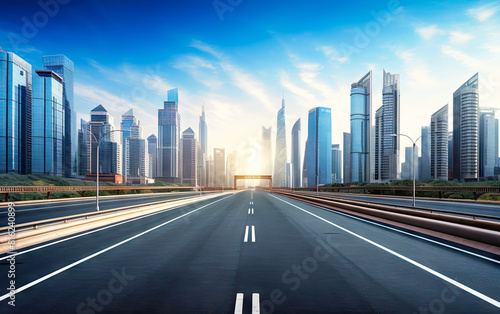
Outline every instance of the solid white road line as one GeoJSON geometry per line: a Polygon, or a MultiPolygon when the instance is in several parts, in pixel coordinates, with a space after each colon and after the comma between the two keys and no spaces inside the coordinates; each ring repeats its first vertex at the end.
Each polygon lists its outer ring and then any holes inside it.
{"type": "Polygon", "coordinates": [[[254,214],[254,208],[252,208],[251,213],[254,214]]]}
{"type": "Polygon", "coordinates": [[[413,265],[435,276],[452,284],[461,289],[466,291],[475,296],[499,308],[500,308],[500,302],[481,293],[467,286],[444,275],[407,257],[392,250],[384,246],[366,238],[358,234],[325,219],[304,209],[300,207],[275,196],[271,195],[273,197],[298,209],[329,224],[338,228],[358,238],[383,250],[413,265]]]}
{"type": "Polygon", "coordinates": [[[236,297],[236,301],[234,313],[237,314],[242,314],[243,310],[243,298],[244,294],[242,293],[237,293],[236,297]]]}
{"type": "Polygon", "coordinates": [[[251,209],[249,207],[248,212],[248,214],[251,214],[251,209]]]}
{"type": "MultiPolygon", "coordinates": [[[[142,236],[164,226],[182,218],[198,211],[208,206],[227,198],[227,197],[216,201],[198,208],[161,224],[149,229],[134,236],[128,238],[104,249],[79,260],[44,276],[23,286],[22,286],[15,290],[15,294],[17,294],[48,279],[76,266],[84,262],[102,254],[124,244],[142,236]]],[[[10,293],[0,296],[0,302],[10,297],[10,293]]]]}
{"type": "Polygon", "coordinates": [[[252,242],[256,242],[255,239],[255,228],[256,227],[252,226],[252,242]]]}
{"type": "Polygon", "coordinates": [[[246,226],[244,238],[244,242],[248,242],[248,236],[249,226],[246,226]]]}
{"type": "Polygon", "coordinates": [[[257,293],[253,293],[252,296],[252,314],[260,314],[260,303],[259,294],[257,293]]]}

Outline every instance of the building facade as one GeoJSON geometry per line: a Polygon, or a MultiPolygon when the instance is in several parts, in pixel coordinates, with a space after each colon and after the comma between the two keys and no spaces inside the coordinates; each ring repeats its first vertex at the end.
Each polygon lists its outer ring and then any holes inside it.
{"type": "Polygon", "coordinates": [[[63,149],[63,170],[64,176],[69,177],[76,175],[77,167],[77,115],[74,102],[74,63],[64,55],[60,54],[56,55],[42,56],[43,69],[52,71],[56,73],[62,78],[63,92],[63,104],[64,120],[63,149]]]}
{"type": "Polygon", "coordinates": [[[340,145],[338,144],[332,144],[332,183],[342,183],[342,173],[341,175],[342,167],[342,152],[340,149],[340,145]]]}
{"type": "Polygon", "coordinates": [[[91,173],[97,173],[97,141],[100,142],[99,154],[100,168],[100,173],[105,174],[117,174],[122,175],[122,146],[115,141],[114,122],[113,118],[102,105],[99,105],[90,111],[91,118],[90,125],[91,151],[90,155],[91,163],[91,173]]]}
{"type": "Polygon", "coordinates": [[[299,118],[293,126],[291,136],[291,165],[292,169],[291,172],[291,176],[292,180],[291,187],[295,188],[297,187],[301,187],[301,176],[302,178],[301,169],[301,147],[300,143],[301,139],[301,119],[299,118]]]}
{"type": "MultiPolygon", "coordinates": [[[[426,181],[431,180],[431,127],[427,126],[421,127],[421,156],[419,164],[419,170],[418,174],[419,180],[426,181]]],[[[432,117],[431,119],[431,125],[432,123],[432,117]]]]}
{"type": "Polygon", "coordinates": [[[151,169],[150,174],[151,177],[157,177],[157,137],[153,134],[152,134],[147,138],[148,144],[148,152],[151,157],[151,161],[150,168],[151,169]]]}
{"type": "Polygon", "coordinates": [[[351,117],[351,136],[350,167],[351,171],[350,182],[370,182],[371,174],[371,162],[370,157],[371,145],[371,96],[372,72],[370,71],[357,82],[351,85],[351,117]]]}
{"type": "Polygon", "coordinates": [[[307,161],[307,170],[308,186],[313,186],[327,184],[331,183],[332,164],[331,159],[331,130],[332,126],[331,119],[331,108],[317,107],[310,110],[308,114],[308,128],[307,161]]]}
{"type": "Polygon", "coordinates": [[[495,111],[491,108],[480,108],[479,115],[479,177],[483,178],[495,176],[495,169],[498,165],[498,146],[499,140],[498,119],[495,119],[495,111]]]}
{"type": "Polygon", "coordinates": [[[478,73],[477,73],[455,91],[453,95],[453,179],[461,181],[476,181],[478,178],[478,120],[479,101],[478,80],[478,73]]]}
{"type": "Polygon", "coordinates": [[[430,128],[431,136],[431,148],[430,175],[433,180],[448,180],[449,161],[448,159],[449,155],[448,148],[449,145],[448,140],[448,105],[445,105],[431,116],[431,124],[430,128]]]}
{"type": "Polygon", "coordinates": [[[287,179],[286,174],[287,154],[286,135],[285,112],[285,101],[286,100],[282,99],[282,106],[277,115],[277,127],[274,166],[273,185],[277,187],[285,187],[287,179]]]}
{"type": "Polygon", "coordinates": [[[158,177],[166,178],[163,180],[175,183],[180,183],[180,171],[179,167],[180,161],[180,120],[181,118],[178,109],[178,98],[177,89],[168,91],[168,100],[164,102],[164,108],[158,110],[158,156],[157,163],[158,167],[157,172],[158,177]]]}
{"type": "Polygon", "coordinates": [[[195,133],[191,128],[187,128],[182,134],[182,184],[188,186],[194,186],[198,185],[198,144],[195,133]]]}
{"type": "Polygon", "coordinates": [[[351,166],[351,134],[344,131],[343,136],[343,144],[344,148],[343,157],[343,183],[351,183],[351,173],[352,175],[351,166]]]}
{"type": "Polygon", "coordinates": [[[63,134],[64,126],[63,91],[62,78],[53,71],[42,71],[38,70],[33,73],[32,82],[33,86],[32,101],[32,169],[31,174],[57,176],[63,176],[63,134]]]}
{"type": "Polygon", "coordinates": [[[225,187],[226,170],[225,167],[225,149],[221,148],[214,148],[214,155],[213,159],[214,171],[214,186],[217,187],[225,187]]]}

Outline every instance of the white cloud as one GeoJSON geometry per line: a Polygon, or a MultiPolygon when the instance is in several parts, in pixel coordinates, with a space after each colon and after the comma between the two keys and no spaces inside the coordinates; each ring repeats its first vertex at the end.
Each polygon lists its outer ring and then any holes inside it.
{"type": "Polygon", "coordinates": [[[395,52],[396,56],[397,56],[401,59],[406,62],[409,62],[413,60],[414,54],[413,49],[409,49],[411,50],[403,50],[405,51],[399,50],[395,52]]]}
{"type": "Polygon", "coordinates": [[[467,12],[470,16],[480,22],[483,22],[487,20],[496,13],[496,12],[499,8],[499,6],[494,6],[491,4],[480,7],[469,9],[467,12]]]}
{"type": "Polygon", "coordinates": [[[331,47],[326,46],[322,46],[315,49],[323,52],[325,56],[329,57],[329,60],[332,62],[344,63],[348,61],[348,58],[344,56],[345,57],[339,57],[339,55],[337,51],[331,47]]]}
{"type": "Polygon", "coordinates": [[[427,40],[429,40],[436,35],[440,34],[443,32],[439,29],[438,29],[437,25],[429,25],[431,26],[417,28],[416,31],[421,37],[427,40]]]}
{"type": "Polygon", "coordinates": [[[451,31],[450,34],[449,39],[450,43],[454,43],[459,44],[464,43],[474,38],[473,37],[473,36],[469,34],[460,32],[458,31],[451,31]]]}
{"type": "Polygon", "coordinates": [[[324,68],[320,64],[308,63],[298,63],[296,66],[297,69],[304,71],[318,71],[324,68]]]}
{"type": "Polygon", "coordinates": [[[469,68],[474,71],[478,71],[482,64],[482,62],[466,54],[461,51],[454,49],[453,49],[449,46],[444,45],[440,47],[442,53],[451,57],[457,61],[461,62],[461,63],[469,68]]]}

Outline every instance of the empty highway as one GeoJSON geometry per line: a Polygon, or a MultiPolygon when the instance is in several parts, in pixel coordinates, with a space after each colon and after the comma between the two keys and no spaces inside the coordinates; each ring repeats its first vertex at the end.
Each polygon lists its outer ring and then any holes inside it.
{"type": "Polygon", "coordinates": [[[346,312],[363,313],[371,312],[394,313],[491,313],[500,311],[500,258],[375,223],[262,191],[242,191],[174,209],[156,213],[20,250],[16,256],[15,273],[15,308],[8,305],[8,287],[9,255],[0,255],[0,277],[4,294],[0,296],[0,312],[39,313],[322,313],[346,312]]]}

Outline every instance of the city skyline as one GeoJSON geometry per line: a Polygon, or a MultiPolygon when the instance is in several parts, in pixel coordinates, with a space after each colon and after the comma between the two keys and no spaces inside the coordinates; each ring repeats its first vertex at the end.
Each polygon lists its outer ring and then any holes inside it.
{"type": "MultiPolygon", "coordinates": [[[[88,111],[102,103],[115,118],[132,108],[140,121],[151,121],[165,99],[167,90],[178,87],[180,96],[179,111],[182,118],[181,128],[196,127],[201,107],[205,102],[207,121],[218,121],[211,129],[211,137],[207,151],[224,146],[230,151],[249,145],[251,149],[259,146],[260,125],[275,125],[274,113],[279,109],[279,100],[284,90],[287,103],[286,132],[289,142],[290,128],[298,118],[307,119],[307,110],[319,105],[332,108],[332,143],[342,143],[342,132],[349,131],[349,87],[364,73],[373,70],[372,116],[382,102],[382,69],[401,75],[401,132],[417,138],[424,121],[444,103],[452,103],[451,91],[477,71],[481,74],[479,94],[482,103],[489,107],[495,107],[500,95],[499,63],[495,54],[500,46],[496,32],[498,7],[490,2],[470,3],[454,2],[454,11],[434,6],[432,12],[423,11],[427,3],[369,2],[360,14],[349,13],[352,4],[344,3],[340,5],[320,2],[325,12],[315,11],[314,18],[306,14],[310,9],[291,4],[286,14],[276,16],[281,6],[266,4],[266,10],[261,10],[263,3],[244,3],[225,13],[222,21],[211,3],[200,3],[194,10],[181,3],[169,6],[170,11],[189,17],[184,21],[174,18],[177,23],[168,23],[168,34],[153,30],[142,38],[138,36],[134,44],[126,44],[124,33],[132,32],[134,25],[117,18],[126,16],[131,4],[122,4],[114,13],[113,0],[96,6],[75,1],[60,7],[57,15],[28,40],[15,42],[15,34],[23,37],[21,16],[31,17],[42,8],[37,6],[29,7],[13,3],[6,6],[12,13],[0,22],[0,35],[5,35],[0,45],[4,50],[16,53],[36,68],[42,55],[62,53],[75,62],[75,107],[79,117],[88,120],[88,111]],[[71,40],[71,45],[64,44],[70,34],[58,27],[74,15],[86,22],[75,29],[76,33],[89,31],[90,23],[96,28],[122,31],[112,38],[91,28],[89,34],[101,48],[91,49],[71,40]],[[168,53],[159,53],[161,45],[149,50],[162,37],[170,42],[168,53]],[[257,27],[241,17],[259,17],[267,27],[257,27]],[[303,13],[302,26],[290,24],[286,19],[303,13]],[[188,25],[193,18],[207,22],[205,30],[188,25]],[[229,138],[224,137],[224,128],[235,129],[235,134],[229,138]],[[213,30],[226,30],[227,36],[210,35],[213,30]],[[253,36],[233,36],[239,32],[248,33],[253,36]],[[266,23],[276,17],[278,23],[266,23]],[[60,38],[51,35],[60,31],[60,38]],[[115,47],[128,47],[117,51],[115,47]]],[[[157,134],[152,123],[144,123],[144,134],[157,134]]]]}

